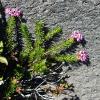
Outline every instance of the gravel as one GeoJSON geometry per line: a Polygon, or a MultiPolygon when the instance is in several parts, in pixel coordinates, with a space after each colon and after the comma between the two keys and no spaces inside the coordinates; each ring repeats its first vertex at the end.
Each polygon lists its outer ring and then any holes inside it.
{"type": "Polygon", "coordinates": [[[34,31],[34,24],[35,20],[39,19],[43,19],[48,27],[52,28],[53,27],[56,25],[60,25],[63,29],[63,33],[61,39],[66,38],[70,32],[71,32],[74,30],[78,30],[82,31],[84,35],[86,40],[86,44],[85,47],[84,47],[80,45],[77,47],[75,52],[78,50],[82,49],[86,49],[88,51],[90,59],[90,63],[91,62],[89,66],[83,65],[85,64],[77,65],[72,65],[74,66],[69,65],[69,66],[72,70],[67,71],[68,75],[70,75],[70,77],[68,80],[69,82],[74,84],[76,94],[79,96],[80,100],[100,100],[100,0],[1,0],[4,6],[8,6],[17,7],[21,9],[23,11],[24,15],[23,17],[27,20],[27,23],[31,33],[35,32],[34,31]]]}

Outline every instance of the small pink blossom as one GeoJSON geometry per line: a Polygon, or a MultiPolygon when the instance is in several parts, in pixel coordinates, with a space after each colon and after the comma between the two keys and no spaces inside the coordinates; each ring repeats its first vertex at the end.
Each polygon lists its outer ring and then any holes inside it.
{"type": "Polygon", "coordinates": [[[6,8],[5,11],[6,14],[10,14],[11,12],[11,8],[6,8]]]}
{"type": "Polygon", "coordinates": [[[81,32],[77,30],[77,31],[72,32],[71,36],[69,37],[73,38],[78,42],[80,42],[84,39],[83,36],[81,32]]]}
{"type": "Polygon", "coordinates": [[[83,62],[86,62],[87,61],[89,56],[88,57],[88,53],[85,51],[79,51],[78,53],[77,51],[76,57],[77,55],[77,59],[83,62]]]}
{"type": "Polygon", "coordinates": [[[6,8],[5,11],[5,13],[10,15],[11,16],[15,16],[19,17],[22,13],[18,8],[6,8]]]}

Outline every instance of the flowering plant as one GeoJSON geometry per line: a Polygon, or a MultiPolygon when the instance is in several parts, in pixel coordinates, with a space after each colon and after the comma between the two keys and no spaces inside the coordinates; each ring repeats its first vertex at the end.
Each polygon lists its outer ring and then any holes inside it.
{"type": "Polygon", "coordinates": [[[10,15],[11,16],[17,16],[17,17],[21,16],[22,12],[17,8],[6,8],[5,11],[5,13],[10,15]]]}
{"type": "Polygon", "coordinates": [[[83,50],[82,52],[82,50],[76,53],[77,59],[83,62],[86,62],[87,61],[89,57],[87,52],[83,50]]]}
{"type": "Polygon", "coordinates": [[[9,15],[10,15],[8,19],[7,21],[6,19],[6,26],[4,25],[2,25],[6,27],[4,29],[6,39],[2,41],[5,41],[5,45],[6,49],[5,54],[7,56],[8,60],[8,63],[4,58],[2,62],[4,62],[7,66],[8,64],[8,69],[11,68],[9,69],[11,70],[6,70],[7,75],[5,79],[8,80],[3,82],[7,83],[5,82],[9,81],[8,82],[5,87],[4,85],[4,89],[3,93],[4,97],[8,98],[14,94],[15,92],[15,91],[20,94],[23,89],[20,87],[23,87],[23,83],[25,78],[32,78],[33,75],[42,75],[46,73],[47,71],[49,74],[50,69],[54,68],[53,63],[54,61],[57,65],[58,62],[64,62],[71,63],[80,61],[82,62],[86,62],[88,59],[88,55],[86,51],[79,51],[78,53],[74,54],[66,54],[66,55],[62,53],[62,50],[71,48],[74,43],[83,41],[84,38],[81,32],[77,31],[72,32],[72,33],[68,39],[59,41],[59,43],[50,45],[48,45],[48,41],[49,43],[58,33],[62,33],[62,28],[59,26],[57,26],[52,29],[47,31],[43,28],[45,28],[45,25],[43,21],[36,21],[35,26],[35,33],[34,31],[35,38],[33,42],[33,38],[28,30],[26,23],[23,23],[22,19],[21,18],[22,12],[17,8],[9,8],[9,7],[5,9],[5,13],[9,15]],[[20,17],[20,21],[18,18],[20,17]],[[11,75],[9,74],[11,71],[11,75]],[[27,72],[27,76],[26,74],[27,72]]]}
{"type": "Polygon", "coordinates": [[[70,37],[75,39],[77,42],[81,42],[84,38],[81,32],[77,30],[77,31],[72,32],[71,36],[70,37]]]}

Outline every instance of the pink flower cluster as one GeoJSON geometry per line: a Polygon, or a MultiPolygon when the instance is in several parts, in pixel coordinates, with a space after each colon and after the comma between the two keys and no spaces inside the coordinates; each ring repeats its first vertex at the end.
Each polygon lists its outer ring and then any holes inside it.
{"type": "Polygon", "coordinates": [[[5,13],[10,15],[11,16],[17,16],[18,17],[22,15],[22,12],[17,8],[6,8],[5,11],[5,13]]]}
{"type": "Polygon", "coordinates": [[[71,36],[70,37],[75,39],[77,42],[81,42],[84,38],[81,32],[77,30],[77,31],[72,32],[71,36]]]}
{"type": "Polygon", "coordinates": [[[89,57],[87,52],[83,50],[84,51],[81,51],[77,52],[76,57],[77,55],[77,59],[83,62],[86,62],[87,61],[89,57]]]}

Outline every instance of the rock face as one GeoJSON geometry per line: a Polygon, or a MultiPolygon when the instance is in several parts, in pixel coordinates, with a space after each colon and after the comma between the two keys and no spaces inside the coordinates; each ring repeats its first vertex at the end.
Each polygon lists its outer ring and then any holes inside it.
{"type": "MultiPolygon", "coordinates": [[[[73,83],[75,87],[75,91],[78,96],[79,96],[80,100],[100,100],[100,0],[1,0],[1,1],[5,7],[6,6],[19,7],[23,12],[24,16],[23,16],[27,21],[27,23],[31,33],[34,31],[34,21],[38,19],[43,19],[47,25],[48,26],[51,28],[56,25],[60,25],[63,29],[62,39],[67,37],[68,36],[67,32],[69,33],[73,31],[74,30],[78,30],[82,31],[85,37],[87,43],[86,44],[84,48],[85,50],[86,48],[89,53],[89,55],[91,64],[88,66],[87,66],[83,64],[81,66],[73,65],[75,66],[68,65],[73,69],[67,72],[70,76],[71,77],[67,80],[72,83],[73,83]]],[[[80,44],[76,50],[82,49],[83,48],[80,44]]]]}

